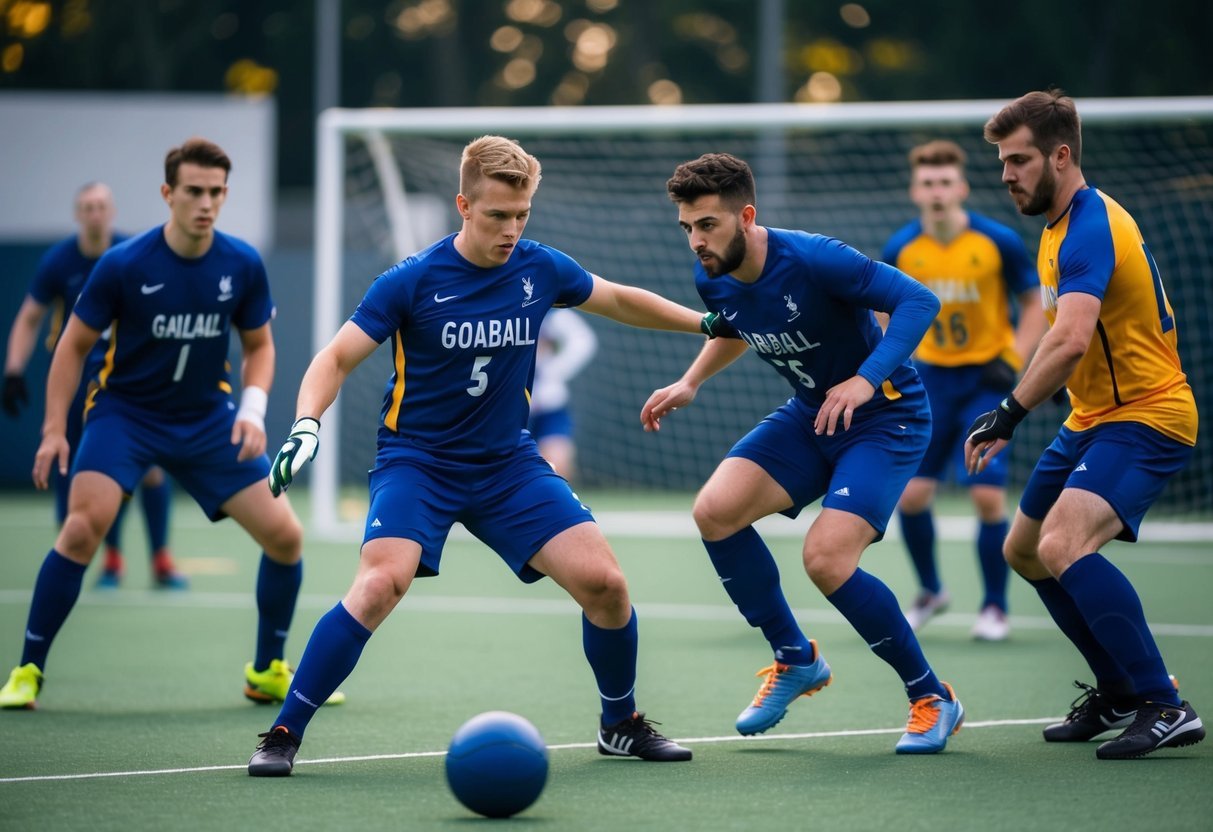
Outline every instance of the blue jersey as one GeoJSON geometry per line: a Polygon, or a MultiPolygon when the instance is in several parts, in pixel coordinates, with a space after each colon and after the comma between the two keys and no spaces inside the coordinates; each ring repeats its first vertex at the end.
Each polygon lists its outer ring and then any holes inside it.
{"type": "Polygon", "coordinates": [[[402,442],[431,454],[463,461],[488,460],[514,451],[527,421],[539,326],[551,307],[583,304],[592,291],[592,276],[563,252],[529,240],[520,240],[508,262],[491,268],[476,267],[457,253],[452,234],[389,269],[376,279],[350,320],[379,344],[391,337],[394,371],[387,384],[381,416],[380,445],[402,442]]]}
{"type": "MultiPolygon", "coordinates": [[[[50,308],[52,312],[46,343],[48,351],[52,351],[86,281],[99,259],[87,257],[80,250],[77,236],[73,235],[55,244],[43,255],[28,289],[29,296],[42,305],[50,308]]],[[[100,368],[108,343],[103,337],[94,347],[86,360],[84,378],[88,378],[100,368]]],[[[111,247],[124,242],[127,236],[114,234],[111,239],[111,247]]]]}
{"type": "Polygon", "coordinates": [[[157,227],[105,252],[87,281],[74,310],[83,323],[99,331],[111,327],[110,342],[100,374],[95,403],[109,400],[161,413],[190,414],[206,411],[231,398],[227,359],[232,328],[255,330],[271,320],[273,309],[266,272],[258,253],[244,241],[216,231],[210,249],[201,258],[183,258],[172,251],[165,240],[163,227],[157,227]]]}
{"type": "Polygon", "coordinates": [[[768,249],[763,271],[754,283],[745,283],[727,274],[711,279],[699,263],[695,264],[696,286],[708,309],[719,312],[749,346],[791,384],[797,397],[815,413],[832,387],[858,374],[876,387],[876,395],[863,408],[878,408],[912,390],[923,396],[920,382],[908,359],[939,310],[939,301],[928,289],[895,268],[873,260],[835,239],[804,232],[768,228],[768,249]],[[871,310],[894,313],[884,338],[871,310]]]}

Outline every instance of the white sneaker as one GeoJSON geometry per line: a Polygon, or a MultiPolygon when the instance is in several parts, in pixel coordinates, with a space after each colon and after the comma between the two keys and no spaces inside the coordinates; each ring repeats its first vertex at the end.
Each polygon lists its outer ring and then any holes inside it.
{"type": "Polygon", "coordinates": [[[1009,636],[1009,623],[1005,612],[996,606],[991,604],[983,608],[976,619],[971,629],[971,635],[974,639],[982,641],[1003,641],[1009,636]]]}
{"type": "Polygon", "coordinates": [[[950,596],[946,589],[941,589],[939,593],[922,592],[911,607],[904,612],[905,617],[914,632],[920,630],[930,618],[945,611],[950,603],[950,596]]]}

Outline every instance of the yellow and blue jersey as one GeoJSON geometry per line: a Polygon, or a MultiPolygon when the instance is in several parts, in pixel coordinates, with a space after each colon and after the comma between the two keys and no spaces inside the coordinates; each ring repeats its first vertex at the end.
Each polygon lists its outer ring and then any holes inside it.
{"type": "Polygon", "coordinates": [[[507,262],[491,268],[477,267],[457,252],[452,234],[390,268],[374,281],[350,320],[379,344],[391,337],[394,371],[386,385],[379,442],[381,462],[412,447],[432,455],[459,461],[498,459],[516,450],[528,418],[538,336],[543,318],[553,306],[577,306],[589,298],[594,284],[591,275],[571,258],[557,250],[531,240],[521,239],[507,262]]]}
{"type": "Polygon", "coordinates": [[[1014,231],[979,214],[968,211],[969,227],[950,242],[944,243],[924,232],[921,220],[915,220],[900,229],[889,239],[881,259],[928,286],[942,302],[938,316],[915,352],[915,361],[946,367],[985,364],[1000,357],[1019,370],[1024,360],[1014,350],[1014,330],[1009,296],[1038,288],[1039,280],[1023,242],[1014,231]]]}
{"type": "Polygon", "coordinates": [[[274,313],[267,276],[259,255],[249,244],[217,230],[208,253],[198,258],[184,258],[171,251],[159,226],[108,250],[99,260],[77,300],[74,312],[86,325],[98,330],[110,329],[110,340],[90,406],[112,401],[167,416],[205,412],[230,400],[231,390],[227,358],[233,328],[252,331],[268,323],[274,313]]]}
{"type": "Polygon", "coordinates": [[[1134,220],[1122,206],[1095,188],[1080,189],[1063,215],[1043,229],[1038,258],[1046,315],[1051,325],[1055,321],[1058,296],[1071,292],[1090,294],[1102,300],[1099,319],[1088,349],[1067,382],[1073,409],[1065,425],[1079,432],[1106,422],[1139,422],[1189,446],[1196,443],[1198,417],[1194,397],[1178,356],[1175,318],[1155,262],[1134,220]]]}

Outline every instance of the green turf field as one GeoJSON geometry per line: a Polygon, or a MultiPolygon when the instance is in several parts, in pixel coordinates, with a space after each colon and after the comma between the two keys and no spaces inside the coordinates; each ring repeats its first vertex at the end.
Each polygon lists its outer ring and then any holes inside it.
{"type": "MultiPolygon", "coordinates": [[[[549,784],[536,805],[507,824],[546,830],[751,830],[764,827],[845,830],[1209,830],[1213,825],[1213,741],[1131,762],[1097,762],[1092,745],[1045,745],[1040,726],[1065,713],[1074,694],[1070,680],[1089,678],[1076,653],[1053,627],[1033,592],[1019,580],[1012,583],[1012,639],[996,645],[974,643],[967,634],[978,599],[975,558],[965,542],[945,542],[940,559],[955,606],[922,633],[923,648],[941,677],[953,683],[967,710],[967,724],[942,755],[920,758],[893,755],[907,712],[900,684],[804,578],[795,537],[772,539],[791,604],[834,668],[834,684],[811,699],[801,700],[767,737],[740,740],[732,722],[757,688],[754,672],[771,660],[764,641],[732,610],[696,538],[634,521],[608,522],[612,512],[646,507],[605,495],[598,505],[630,582],[641,625],[639,701],[667,734],[694,748],[694,762],[662,765],[599,757],[593,746],[597,704],[592,674],[582,658],[579,612],[550,581],[523,587],[484,547],[461,536],[447,546],[442,577],[421,581],[371,641],[345,689],[349,704],[321,712],[310,727],[292,779],[249,779],[244,764],[277,710],[251,704],[241,697],[242,665],[253,657],[255,550],[232,522],[209,526],[190,502],[175,505],[172,545],[194,584],[185,594],[151,592],[137,510],[128,522],[126,587],[104,595],[91,589],[98,565],[91,566],[81,602],[55,643],[37,712],[0,712],[0,830],[464,829],[481,821],[457,804],[444,785],[442,753],[453,731],[471,715],[494,708],[515,711],[532,720],[552,748],[549,784]]],[[[1213,718],[1213,546],[1207,541],[1109,546],[1106,552],[1137,584],[1168,665],[1207,720],[1213,718]]],[[[7,494],[0,503],[0,671],[16,664],[34,576],[53,537],[48,498],[7,494]]],[[[341,597],[354,570],[357,544],[307,544],[305,582],[287,658],[297,660],[316,619],[341,597]]],[[[901,544],[890,541],[871,548],[863,563],[907,601],[914,590],[901,544]]],[[[676,512],[690,501],[674,495],[659,506],[676,512]]]]}

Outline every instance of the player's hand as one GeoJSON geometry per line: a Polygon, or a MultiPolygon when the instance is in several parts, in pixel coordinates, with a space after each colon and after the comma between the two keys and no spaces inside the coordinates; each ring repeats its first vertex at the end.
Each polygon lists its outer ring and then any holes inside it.
{"type": "Polygon", "coordinates": [[[698,389],[687,382],[681,380],[671,385],[653,392],[642,408],[640,419],[645,432],[660,431],[660,421],[663,416],[679,408],[689,405],[694,399],[698,389]]]}
{"type": "Polygon", "coordinates": [[[18,373],[5,375],[3,383],[2,404],[4,412],[10,416],[18,416],[22,406],[29,404],[28,390],[23,375],[18,373]]]}
{"type": "Polygon", "coordinates": [[[824,433],[829,436],[833,436],[841,418],[842,430],[849,430],[855,410],[872,399],[875,394],[875,389],[869,381],[857,375],[829,389],[814,421],[814,428],[817,435],[824,433]]]}
{"type": "Polygon", "coordinates": [[[267,440],[263,426],[259,425],[252,421],[242,419],[238,417],[234,423],[231,435],[231,444],[239,446],[237,461],[242,462],[264,454],[266,450],[267,440]]]}
{"type": "Polygon", "coordinates": [[[704,315],[700,322],[700,329],[710,340],[719,337],[736,337],[736,331],[720,312],[709,312],[704,315]]]}
{"type": "Polygon", "coordinates": [[[64,433],[49,433],[44,436],[36,453],[32,475],[33,482],[40,491],[48,488],[52,466],[56,466],[60,476],[67,477],[69,467],[69,444],[64,433]]]}
{"type": "Polygon", "coordinates": [[[971,476],[980,473],[986,466],[1009,442],[1015,428],[1029,412],[1009,394],[994,410],[981,414],[969,428],[965,444],[966,469],[971,476]]]}
{"type": "Polygon", "coordinates": [[[273,461],[269,478],[269,487],[275,497],[286,491],[306,462],[314,458],[318,449],[318,432],[320,425],[319,421],[310,417],[303,417],[295,421],[290,434],[273,461]]]}
{"type": "Polygon", "coordinates": [[[983,366],[979,381],[981,386],[1000,392],[1010,391],[1015,385],[1017,374],[1013,366],[1001,357],[997,357],[983,366]]]}

